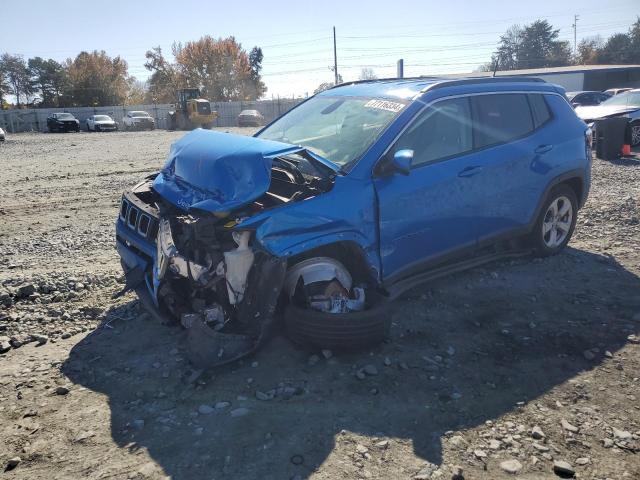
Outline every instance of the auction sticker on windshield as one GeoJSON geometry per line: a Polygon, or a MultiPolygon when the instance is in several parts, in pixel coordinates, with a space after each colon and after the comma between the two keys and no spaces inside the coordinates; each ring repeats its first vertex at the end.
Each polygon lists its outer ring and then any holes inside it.
{"type": "Polygon", "coordinates": [[[376,99],[368,101],[365,105],[365,107],[379,109],[388,111],[395,112],[395,113],[400,112],[405,105],[402,103],[395,102],[382,100],[374,100],[376,99]]]}

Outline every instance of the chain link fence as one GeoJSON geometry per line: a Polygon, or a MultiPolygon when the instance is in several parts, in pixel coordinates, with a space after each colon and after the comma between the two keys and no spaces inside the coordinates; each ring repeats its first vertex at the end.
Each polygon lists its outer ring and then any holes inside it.
{"type": "MultiPolygon", "coordinates": [[[[11,133],[26,132],[47,132],[47,126],[46,120],[51,113],[68,112],[74,115],[80,121],[81,129],[85,126],[86,119],[92,115],[101,114],[108,115],[121,124],[126,112],[143,110],[149,113],[155,120],[157,128],[168,128],[168,114],[174,107],[170,104],[152,104],[150,105],[140,105],[88,107],[0,110],[0,126],[6,131],[11,133]]],[[[223,127],[238,126],[238,116],[241,111],[249,109],[259,111],[267,123],[273,120],[303,101],[303,99],[287,98],[257,101],[212,102],[212,110],[218,111],[218,117],[214,126],[223,127]]]]}

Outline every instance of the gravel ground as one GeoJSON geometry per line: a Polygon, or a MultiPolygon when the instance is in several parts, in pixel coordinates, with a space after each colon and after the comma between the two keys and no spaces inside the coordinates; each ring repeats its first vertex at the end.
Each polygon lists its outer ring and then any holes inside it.
{"type": "Polygon", "coordinates": [[[252,359],[212,372],[194,371],[185,360],[183,330],[155,323],[140,310],[134,296],[110,299],[123,285],[114,243],[114,222],[122,190],[163,165],[170,143],[182,134],[158,131],[108,134],[19,134],[0,146],[0,460],[1,478],[41,479],[170,478],[351,479],[355,478],[442,479],[570,479],[640,479],[640,161],[594,162],[592,195],[580,214],[576,234],[565,254],[543,260],[524,259],[493,264],[427,284],[408,293],[395,303],[391,341],[371,351],[348,355],[300,350],[278,335],[252,359]]]}

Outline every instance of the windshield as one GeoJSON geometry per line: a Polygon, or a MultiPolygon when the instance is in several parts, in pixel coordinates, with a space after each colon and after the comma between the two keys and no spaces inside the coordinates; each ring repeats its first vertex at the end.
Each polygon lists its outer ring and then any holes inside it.
{"type": "Polygon", "coordinates": [[[68,113],[57,114],[57,118],[63,120],[73,120],[75,117],[72,115],[68,113]]]}
{"type": "Polygon", "coordinates": [[[207,115],[211,113],[211,106],[209,102],[197,102],[197,109],[198,113],[205,115],[207,115]]]}
{"type": "Polygon", "coordinates": [[[112,121],[112,120],[109,116],[105,115],[98,115],[94,116],[94,118],[95,121],[112,121]]]}
{"type": "Polygon", "coordinates": [[[406,102],[384,100],[371,98],[352,97],[315,96],[276,121],[259,134],[258,137],[302,146],[342,167],[358,159],[405,106],[406,102]]]}
{"type": "Polygon", "coordinates": [[[131,112],[131,114],[132,117],[148,117],[150,116],[147,112],[141,111],[135,111],[131,112]]]}
{"type": "Polygon", "coordinates": [[[616,95],[601,103],[600,106],[640,106],[640,91],[630,91],[616,95]]]}

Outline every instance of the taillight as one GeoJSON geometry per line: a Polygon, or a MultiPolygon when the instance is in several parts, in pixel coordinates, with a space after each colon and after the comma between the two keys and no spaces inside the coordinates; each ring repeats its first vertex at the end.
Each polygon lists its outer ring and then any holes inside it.
{"type": "Polygon", "coordinates": [[[592,159],[592,153],[593,139],[594,141],[593,135],[593,131],[591,127],[588,127],[585,132],[585,149],[586,159],[590,162],[592,159]]]}

